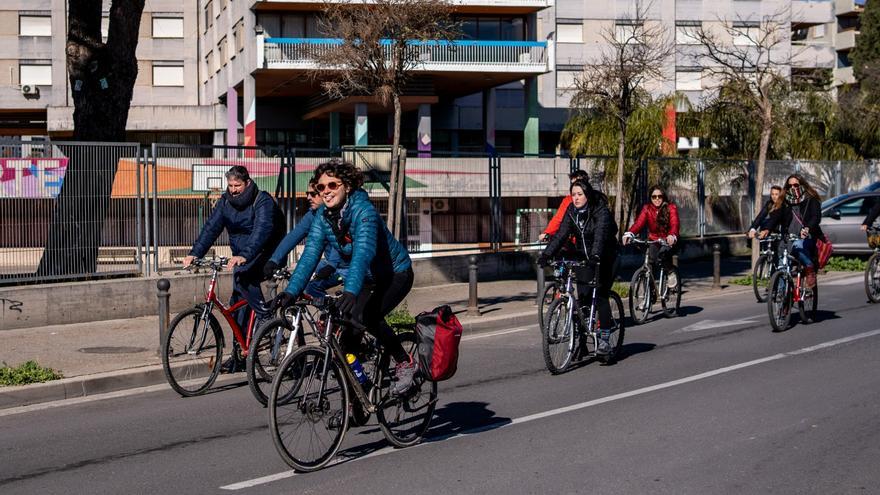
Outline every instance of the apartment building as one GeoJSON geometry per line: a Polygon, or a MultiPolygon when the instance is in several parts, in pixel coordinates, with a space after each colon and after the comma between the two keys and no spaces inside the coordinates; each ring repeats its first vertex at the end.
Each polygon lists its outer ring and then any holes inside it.
{"type": "MultiPolygon", "coordinates": [[[[132,140],[199,143],[211,140],[210,131],[225,122],[225,108],[199,99],[197,7],[195,0],[183,2],[175,0],[147,0],[141,23],[137,52],[139,71],[128,121],[128,129],[132,140]]],[[[0,5],[0,136],[69,136],[73,129],[73,110],[65,57],[66,25],[66,0],[4,0],[0,5]]],[[[105,0],[102,29],[106,37],[108,22],[109,0],[105,0]]]]}
{"type": "Polygon", "coordinates": [[[836,63],[833,76],[835,86],[854,84],[856,81],[849,56],[858,39],[860,27],[860,17],[865,8],[866,0],[835,0],[835,21],[826,27],[836,51],[836,63]]]}

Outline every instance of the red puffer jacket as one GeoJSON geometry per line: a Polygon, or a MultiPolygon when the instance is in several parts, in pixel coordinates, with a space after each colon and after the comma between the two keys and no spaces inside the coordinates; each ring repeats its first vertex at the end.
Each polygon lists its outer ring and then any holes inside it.
{"type": "Polygon", "coordinates": [[[642,209],[638,217],[628,231],[634,234],[638,234],[643,229],[647,227],[649,232],[648,239],[650,240],[665,239],[669,234],[679,238],[679,219],[676,206],[672,203],[668,203],[669,213],[669,228],[665,230],[661,229],[658,223],[657,219],[659,212],[659,208],[648,202],[642,209]]]}

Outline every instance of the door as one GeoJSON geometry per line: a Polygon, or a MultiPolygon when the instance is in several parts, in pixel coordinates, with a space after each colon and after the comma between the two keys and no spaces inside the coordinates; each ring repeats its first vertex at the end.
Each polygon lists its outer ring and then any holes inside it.
{"type": "Polygon", "coordinates": [[[833,244],[836,251],[843,253],[866,253],[870,252],[865,235],[860,229],[862,222],[877,200],[877,196],[864,196],[853,198],[849,198],[829,209],[825,212],[821,223],[821,227],[833,244]]]}

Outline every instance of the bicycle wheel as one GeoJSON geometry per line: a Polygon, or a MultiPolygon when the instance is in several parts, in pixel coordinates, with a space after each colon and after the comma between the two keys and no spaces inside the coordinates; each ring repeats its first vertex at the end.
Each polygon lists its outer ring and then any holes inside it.
{"type": "Polygon", "coordinates": [[[575,329],[577,316],[575,312],[578,308],[570,308],[571,297],[562,297],[553,302],[548,309],[547,323],[542,332],[542,342],[543,354],[546,366],[553,375],[564,372],[571,362],[576,346],[576,335],[575,329]]]}
{"type": "Polygon", "coordinates": [[[609,342],[611,345],[611,350],[608,354],[599,356],[600,360],[605,364],[613,364],[620,356],[625,338],[625,330],[624,319],[625,317],[623,303],[619,295],[612,291],[609,296],[609,301],[612,313],[612,330],[609,342]]]}
{"type": "MultiPolygon", "coordinates": [[[[262,405],[266,406],[275,370],[280,363],[286,357],[290,338],[294,331],[291,323],[287,318],[279,317],[271,320],[257,329],[252,339],[246,362],[246,371],[249,387],[254,396],[262,405]]],[[[304,345],[304,334],[303,321],[297,335],[294,348],[304,345]]]]}
{"type": "Polygon", "coordinates": [[[546,286],[542,297],[538,303],[538,320],[540,329],[543,330],[547,314],[546,311],[554,300],[558,297],[558,285],[554,282],[549,282],[546,286]]]}
{"type": "MultiPolygon", "coordinates": [[[[389,442],[399,448],[411,446],[419,443],[427,430],[432,419],[437,400],[437,383],[428,381],[418,372],[415,377],[416,383],[412,391],[404,397],[392,397],[391,392],[391,373],[392,361],[387,355],[379,359],[382,365],[378,383],[377,417],[383,433],[389,442]]],[[[405,331],[398,334],[404,349],[417,360],[418,342],[414,331],[405,331]]]]}
{"type": "Polygon", "coordinates": [[[636,271],[632,278],[629,295],[629,306],[631,316],[636,324],[644,323],[647,319],[651,309],[652,278],[648,269],[643,267],[636,271]]]}
{"type": "Polygon", "coordinates": [[[324,466],[334,457],[342,442],[349,420],[349,392],[339,363],[334,358],[326,364],[326,348],[318,346],[303,346],[285,358],[275,375],[269,397],[270,429],[275,447],[285,462],[296,470],[305,472],[317,470],[324,466]]]}
{"type": "Polygon", "coordinates": [[[802,288],[803,293],[801,299],[798,303],[798,307],[800,316],[800,321],[804,323],[810,323],[815,321],[818,302],[818,284],[815,288],[809,289],[802,288]]]}
{"type": "Polygon", "coordinates": [[[792,281],[788,274],[782,271],[778,271],[771,277],[768,289],[768,311],[770,322],[774,332],[780,332],[786,330],[789,325],[791,316],[792,294],[792,281]]]}
{"type": "Polygon", "coordinates": [[[753,291],[758,302],[763,303],[767,302],[768,283],[772,273],[772,261],[766,254],[762,254],[756,261],[752,274],[752,283],[753,291]]]}
{"type": "Polygon", "coordinates": [[[880,302],[880,253],[875,252],[869,259],[866,265],[865,278],[865,288],[866,294],[870,302],[875,303],[880,302]]]}
{"type": "MultiPolygon", "coordinates": [[[[666,293],[661,300],[664,314],[667,317],[677,316],[679,312],[681,300],[682,288],[682,281],[676,269],[673,268],[670,272],[675,272],[676,286],[674,287],[666,287],[666,293]]],[[[665,281],[668,285],[668,276],[665,281]]]]}
{"type": "Polygon", "coordinates": [[[206,314],[203,306],[198,306],[179,313],[172,321],[163,343],[161,352],[163,368],[167,380],[171,387],[182,396],[188,397],[202,394],[209,389],[219,375],[224,341],[219,323],[211,312],[206,314]]]}

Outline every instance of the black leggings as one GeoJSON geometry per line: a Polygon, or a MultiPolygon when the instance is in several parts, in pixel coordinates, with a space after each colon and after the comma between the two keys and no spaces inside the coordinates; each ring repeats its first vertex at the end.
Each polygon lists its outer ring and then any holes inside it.
{"type": "MultiPolygon", "coordinates": [[[[616,264],[616,258],[602,260],[599,268],[597,294],[598,299],[596,303],[600,329],[610,329],[612,317],[609,299],[610,293],[613,283],[616,264]]],[[[592,303],[593,287],[590,285],[594,279],[596,266],[589,265],[576,270],[578,302],[587,311],[592,303]]],[[[586,313],[585,318],[590,316],[586,313]]]]}
{"type": "MultiPolygon", "coordinates": [[[[396,362],[405,362],[409,360],[409,356],[401,344],[400,340],[386,322],[384,317],[400,304],[411,290],[414,279],[414,274],[411,267],[402,272],[394,273],[390,280],[381,285],[377,284],[373,291],[363,290],[359,296],[353,315],[361,315],[357,320],[361,321],[367,329],[378,341],[381,346],[392,355],[396,362]]],[[[347,332],[342,344],[344,349],[355,349],[361,335],[351,331],[347,332]]]]}
{"type": "Polygon", "coordinates": [[[672,259],[674,246],[662,245],[658,243],[653,243],[648,246],[649,258],[652,264],[656,265],[659,261],[667,272],[673,267],[672,259]]]}

